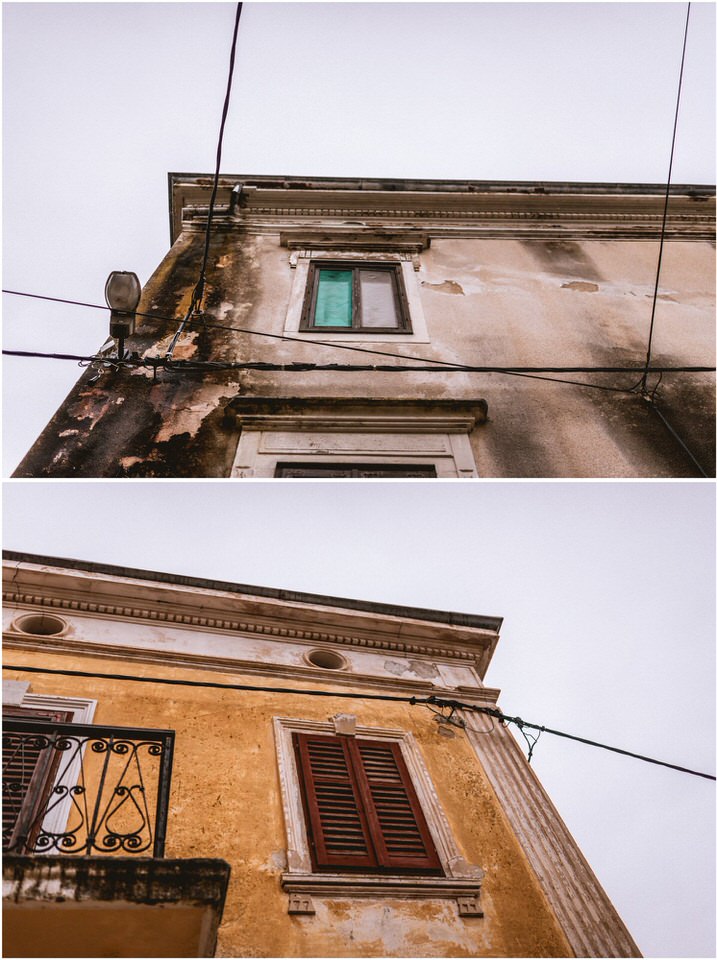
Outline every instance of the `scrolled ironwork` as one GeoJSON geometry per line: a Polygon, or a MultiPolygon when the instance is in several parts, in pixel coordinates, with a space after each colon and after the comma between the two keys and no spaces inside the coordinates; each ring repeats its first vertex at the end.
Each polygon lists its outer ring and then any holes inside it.
{"type": "Polygon", "coordinates": [[[116,853],[163,855],[174,739],[173,731],[69,724],[7,718],[4,727],[3,794],[5,799],[3,822],[3,849],[11,852],[81,854],[116,853]]]}

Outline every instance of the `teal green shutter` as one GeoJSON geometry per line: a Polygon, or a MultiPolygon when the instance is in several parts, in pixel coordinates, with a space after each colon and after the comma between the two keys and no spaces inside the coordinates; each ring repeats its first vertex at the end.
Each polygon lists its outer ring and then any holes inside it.
{"type": "Polygon", "coordinates": [[[322,269],[318,271],[319,276],[314,318],[314,326],[347,327],[352,327],[353,300],[352,291],[353,275],[351,270],[322,269]]]}

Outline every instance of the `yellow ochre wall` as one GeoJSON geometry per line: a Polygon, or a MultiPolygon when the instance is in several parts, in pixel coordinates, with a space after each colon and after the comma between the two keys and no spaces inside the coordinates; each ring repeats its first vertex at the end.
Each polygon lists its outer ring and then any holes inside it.
{"type": "MultiPolygon", "coordinates": [[[[176,739],[165,857],[218,857],[230,862],[232,873],[218,942],[217,957],[453,956],[520,957],[574,956],[463,732],[450,739],[441,736],[424,707],[352,699],[270,694],[4,671],[5,678],[31,681],[31,692],[97,699],[94,723],[175,729],[176,739]],[[285,866],[286,841],[272,716],[324,721],[338,713],[355,713],[359,725],[398,728],[414,735],[462,855],[485,870],[482,892],[483,918],[459,917],[455,900],[325,899],[313,896],[316,915],[288,915],[288,895],[281,890],[280,878],[285,866]]],[[[260,685],[262,678],[109,659],[14,650],[12,660],[31,666],[260,685]]],[[[330,677],[319,682],[272,681],[270,685],[330,689],[330,677]]]]}

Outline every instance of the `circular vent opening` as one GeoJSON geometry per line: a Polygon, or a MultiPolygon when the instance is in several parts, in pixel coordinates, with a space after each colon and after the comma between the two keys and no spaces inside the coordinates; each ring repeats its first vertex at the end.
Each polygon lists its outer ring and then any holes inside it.
{"type": "Polygon", "coordinates": [[[308,661],[315,666],[325,669],[336,670],[344,668],[346,663],[343,657],[329,650],[313,650],[307,657],[308,661]]]}
{"type": "Polygon", "coordinates": [[[66,622],[53,614],[42,614],[31,614],[25,615],[17,619],[14,624],[16,628],[23,633],[42,636],[52,636],[62,634],[66,627],[66,622]]]}

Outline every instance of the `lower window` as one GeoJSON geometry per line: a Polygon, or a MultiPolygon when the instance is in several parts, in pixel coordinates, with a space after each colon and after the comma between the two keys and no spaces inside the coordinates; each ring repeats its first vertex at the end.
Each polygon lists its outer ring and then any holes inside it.
{"type": "Polygon", "coordinates": [[[437,474],[435,466],[431,464],[425,465],[403,464],[344,464],[328,463],[324,464],[294,463],[278,463],[275,470],[274,477],[293,478],[336,478],[340,477],[357,478],[435,478],[437,474]]]}
{"type": "MultiPolygon", "coordinates": [[[[59,764],[61,755],[45,746],[42,737],[31,737],[4,731],[3,740],[3,798],[2,821],[3,833],[2,850],[32,848],[42,825],[37,813],[46,806],[59,764]]],[[[3,718],[36,719],[49,723],[70,721],[72,717],[72,712],[30,710],[12,707],[3,707],[3,718]]]]}

